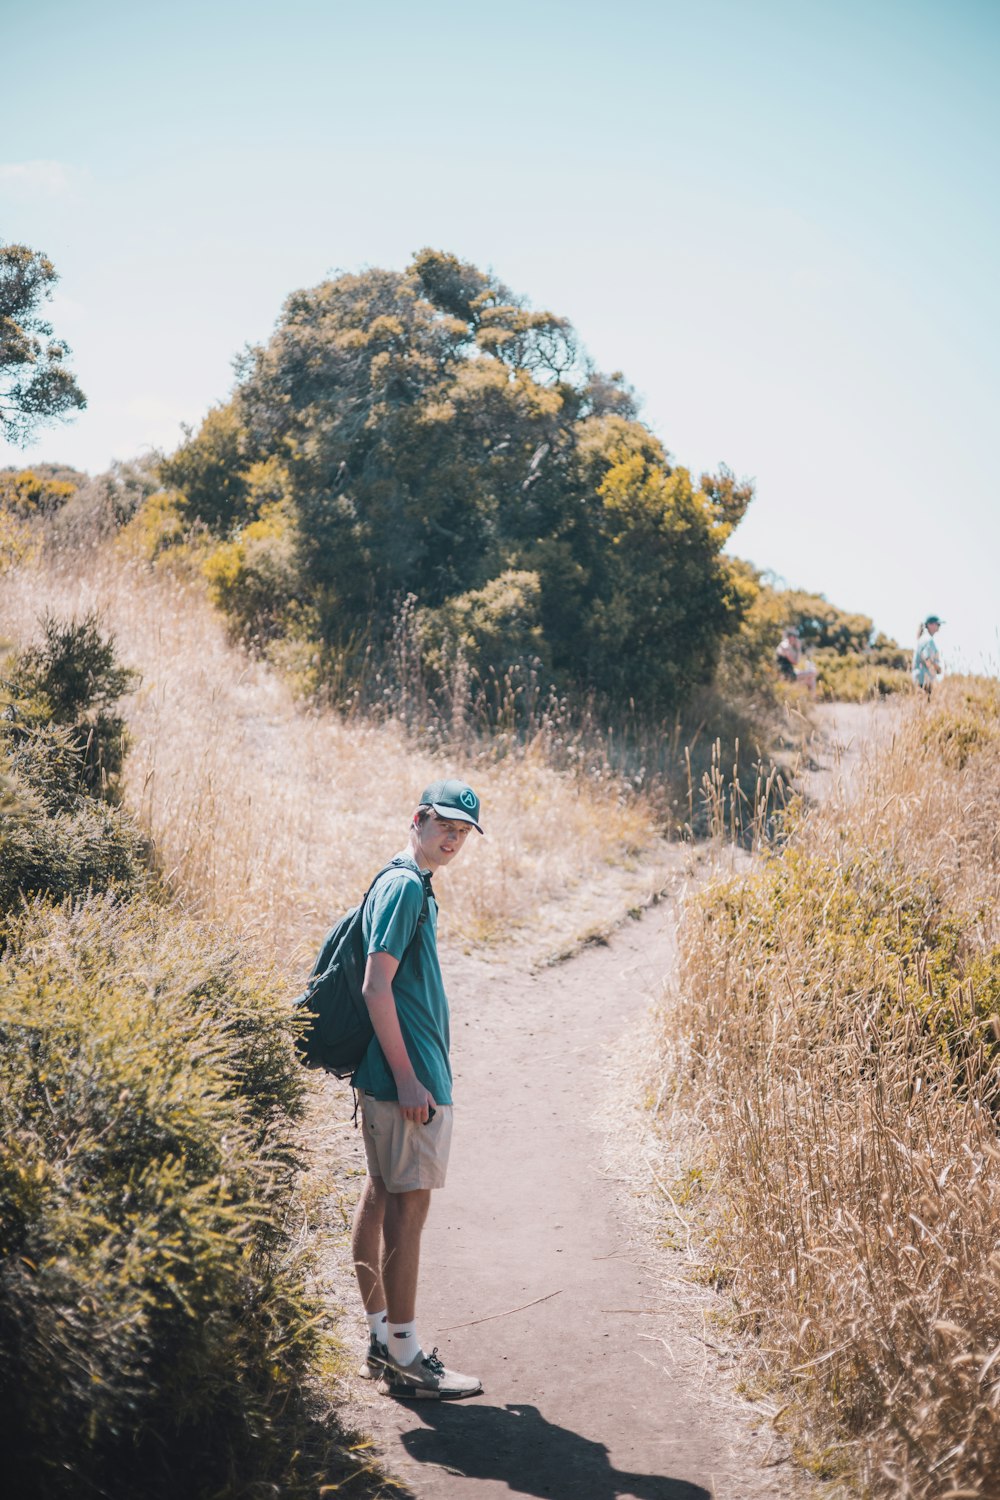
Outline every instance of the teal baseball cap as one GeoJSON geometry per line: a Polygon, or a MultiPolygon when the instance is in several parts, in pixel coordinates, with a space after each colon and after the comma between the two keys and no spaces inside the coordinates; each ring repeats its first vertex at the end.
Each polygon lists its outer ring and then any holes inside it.
{"type": "Polygon", "coordinates": [[[482,835],[483,830],[478,821],[480,813],[480,799],[466,783],[454,778],[431,783],[420,796],[420,804],[431,806],[440,817],[471,823],[482,835]]]}

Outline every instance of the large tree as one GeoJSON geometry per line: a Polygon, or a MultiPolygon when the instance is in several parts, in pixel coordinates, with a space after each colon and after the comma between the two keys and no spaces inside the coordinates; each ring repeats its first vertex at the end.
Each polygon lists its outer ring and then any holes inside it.
{"type": "Polygon", "coordinates": [[[13,443],[27,443],[39,425],[86,406],[86,398],[64,362],[71,351],[65,342],[54,337],[52,327],[39,313],[58,278],[51,261],[43,254],[20,244],[0,245],[0,436],[13,443]]]}
{"type": "Polygon", "coordinates": [[[186,496],[188,511],[229,536],[231,574],[252,541],[256,568],[261,549],[294,546],[298,560],[293,602],[310,610],[324,639],[334,646],[387,635],[402,598],[414,596],[436,661],[447,659],[449,639],[482,669],[537,655],[563,684],[665,710],[711,673],[722,637],[739,623],[740,599],[720,550],[753,493],[726,472],[695,485],[641,422],[624,378],[595,371],[565,318],[530,308],[495,277],[440,251],[425,250],[402,272],[375,269],[339,277],[290,297],[271,341],[243,356],[235,395],[165,467],[165,478],[186,496]],[[266,507],[267,537],[253,526],[266,507]]]}

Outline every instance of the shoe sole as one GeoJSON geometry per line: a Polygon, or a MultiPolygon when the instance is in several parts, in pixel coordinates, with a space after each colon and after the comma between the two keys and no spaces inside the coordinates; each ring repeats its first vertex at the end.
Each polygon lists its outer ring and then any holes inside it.
{"type": "Polygon", "coordinates": [[[459,1400],[482,1394],[483,1388],[481,1383],[476,1389],[458,1392],[435,1389],[424,1386],[402,1379],[392,1380],[384,1371],[379,1387],[380,1393],[402,1400],[459,1400]]]}

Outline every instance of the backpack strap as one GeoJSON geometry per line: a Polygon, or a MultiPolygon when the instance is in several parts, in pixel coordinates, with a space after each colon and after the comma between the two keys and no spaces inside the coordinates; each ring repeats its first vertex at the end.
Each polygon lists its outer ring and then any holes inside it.
{"type": "Polygon", "coordinates": [[[415,949],[414,969],[418,979],[422,979],[422,967],[418,943],[421,931],[429,915],[429,897],[434,894],[431,882],[431,872],[415,871],[401,857],[397,856],[379,871],[373,879],[362,901],[362,912],[379,880],[387,873],[395,869],[402,869],[418,875],[422,885],[422,904],[416,928],[399,961],[399,968],[415,949]]]}

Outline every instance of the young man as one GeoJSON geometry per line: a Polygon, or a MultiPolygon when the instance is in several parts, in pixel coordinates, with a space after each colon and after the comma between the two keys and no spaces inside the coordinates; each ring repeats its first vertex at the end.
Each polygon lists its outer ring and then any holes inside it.
{"type": "Polygon", "coordinates": [[[444,1185],[452,1126],[449,1012],[436,951],[437,904],[430,885],[432,875],[456,857],[473,827],[481,834],[479,797],[465,783],[453,779],[432,783],[422,795],[411,823],[408,846],[375,885],[362,918],[367,956],[363,992],[376,1034],[351,1082],[359,1092],[368,1175],[355,1213],[352,1244],[355,1267],[369,1326],[369,1351],[362,1374],[384,1380],[384,1389],[398,1397],[456,1399],[480,1393],[480,1380],[445,1369],[435,1351],[424,1353],[415,1326],[420,1241],[433,1190],[444,1185]],[[421,922],[427,890],[427,917],[421,922]]]}

